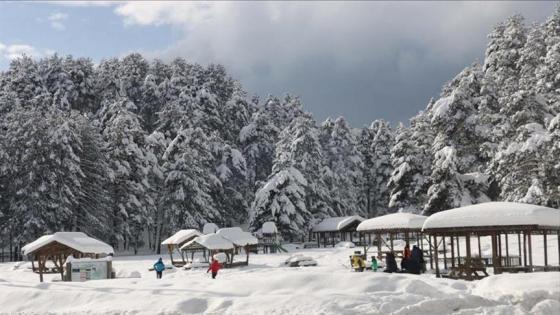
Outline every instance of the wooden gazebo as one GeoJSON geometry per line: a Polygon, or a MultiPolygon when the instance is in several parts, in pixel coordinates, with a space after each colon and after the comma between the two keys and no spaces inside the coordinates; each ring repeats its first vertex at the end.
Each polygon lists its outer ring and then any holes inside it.
{"type": "Polygon", "coordinates": [[[337,242],[346,241],[354,242],[354,236],[357,226],[366,219],[359,216],[347,216],[345,217],[331,217],[325,219],[313,227],[312,232],[315,236],[317,240],[317,246],[319,247],[335,246],[337,242]]]}
{"type": "Polygon", "coordinates": [[[424,223],[423,232],[429,235],[436,248],[443,242],[443,252],[437,251],[433,252],[437,277],[441,276],[439,255],[443,254],[443,266],[447,270],[450,264],[448,276],[471,280],[480,278],[487,275],[485,267],[493,267],[494,274],[507,272],[560,271],[560,264],[550,265],[549,255],[557,255],[560,263],[560,210],[536,205],[507,202],[488,202],[440,212],[429,217],[424,223]],[[539,254],[542,258],[542,265],[534,260],[536,254],[533,243],[534,237],[542,237],[544,248],[539,254]],[[480,238],[489,238],[491,246],[491,255],[483,255],[480,238]],[[548,242],[549,234],[557,237],[556,247],[548,242]],[[549,249],[549,244],[557,248],[551,253],[549,249]],[[476,247],[473,246],[473,236],[476,241],[476,247]],[[446,239],[451,248],[449,254],[446,239]],[[485,272],[482,276],[477,271],[485,272]],[[472,250],[478,250],[475,255],[472,250]]]}
{"type": "Polygon", "coordinates": [[[383,255],[382,245],[385,244],[388,252],[395,253],[395,239],[402,239],[407,244],[416,243],[420,249],[424,250],[424,245],[422,231],[422,227],[427,217],[425,216],[409,213],[394,213],[369,219],[364,221],[358,225],[357,230],[363,237],[365,241],[364,248],[364,253],[367,257],[367,245],[371,245],[375,244],[377,247],[377,253],[378,259],[382,259],[383,255]]]}
{"type": "Polygon", "coordinates": [[[225,265],[226,267],[232,263],[235,250],[235,245],[230,241],[220,235],[213,233],[199,236],[188,242],[181,247],[181,250],[185,252],[188,256],[189,252],[191,255],[191,263],[193,255],[198,252],[202,253],[204,258],[206,262],[209,262],[210,257],[218,253],[225,253],[227,258],[225,265]]]}
{"type": "Polygon", "coordinates": [[[257,238],[250,233],[244,231],[238,227],[232,227],[228,228],[223,228],[217,231],[216,234],[221,236],[234,244],[234,254],[240,254],[242,249],[246,256],[246,261],[233,262],[233,255],[232,257],[231,266],[248,265],[250,252],[252,251],[256,251],[259,242],[257,238]]]}
{"type": "Polygon", "coordinates": [[[162,242],[161,244],[167,246],[168,252],[170,256],[171,264],[179,267],[184,265],[186,263],[183,251],[179,250],[183,245],[195,238],[203,234],[198,231],[199,230],[193,229],[184,229],[186,230],[181,230],[177,232],[173,235],[162,242]],[[181,257],[182,262],[174,261],[173,256],[173,251],[177,251],[181,257]]]}
{"type": "Polygon", "coordinates": [[[110,245],[96,239],[92,238],[81,232],[58,232],[51,235],[45,235],[30,243],[22,247],[22,254],[31,259],[33,271],[39,273],[40,281],[43,282],[43,273],[49,272],[46,263],[50,259],[55,267],[50,270],[61,274],[62,279],[64,279],[64,264],[67,258],[71,255],[75,258],[82,258],[84,257],[97,258],[115,253],[113,249],[110,245]],[[34,265],[37,260],[37,267],[34,265]]]}

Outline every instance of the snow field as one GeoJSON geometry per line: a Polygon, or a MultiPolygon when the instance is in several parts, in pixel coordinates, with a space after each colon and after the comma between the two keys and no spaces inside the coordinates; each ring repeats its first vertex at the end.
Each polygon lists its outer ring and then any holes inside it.
{"type": "Polygon", "coordinates": [[[554,314],[560,304],[560,273],[507,274],[490,277],[478,282],[469,282],[435,278],[433,274],[418,275],[377,273],[371,272],[358,273],[350,271],[348,257],[355,249],[336,248],[332,249],[307,249],[294,252],[314,258],[320,264],[316,267],[289,268],[281,265],[291,254],[252,255],[250,267],[221,270],[216,280],[211,279],[205,268],[188,271],[178,269],[166,270],[162,280],[155,279],[155,273],[147,271],[159,256],[116,257],[113,262],[119,276],[141,276],[141,278],[125,278],[74,283],[52,281],[59,279],[60,275],[47,275],[45,283],[38,283],[38,276],[27,269],[25,264],[14,270],[14,263],[0,264],[0,314],[246,314],[481,314],[554,314]]]}

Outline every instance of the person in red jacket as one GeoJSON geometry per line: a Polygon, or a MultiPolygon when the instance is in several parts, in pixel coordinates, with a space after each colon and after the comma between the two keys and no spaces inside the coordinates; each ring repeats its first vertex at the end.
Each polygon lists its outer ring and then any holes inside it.
{"type": "Polygon", "coordinates": [[[212,258],[212,261],[207,271],[207,274],[210,270],[212,273],[212,279],[215,279],[220,268],[222,268],[221,264],[216,259],[212,258]]]}

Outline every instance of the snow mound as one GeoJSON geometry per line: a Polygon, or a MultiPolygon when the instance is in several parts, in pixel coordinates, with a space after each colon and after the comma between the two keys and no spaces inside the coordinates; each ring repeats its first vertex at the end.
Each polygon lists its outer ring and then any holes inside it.
{"type": "Polygon", "coordinates": [[[291,267],[308,266],[316,266],[317,262],[312,258],[308,256],[305,256],[301,254],[295,254],[297,255],[290,256],[284,263],[284,265],[291,267]]]}
{"type": "Polygon", "coordinates": [[[335,247],[342,248],[354,248],[355,246],[355,244],[351,242],[340,242],[336,244],[335,247]]]}
{"type": "Polygon", "coordinates": [[[426,220],[423,226],[423,230],[436,228],[457,227],[487,226],[526,225],[551,226],[552,227],[560,227],[560,210],[536,205],[508,202],[488,202],[435,213],[426,220]]]}
{"type": "Polygon", "coordinates": [[[216,234],[210,234],[206,235],[199,236],[183,245],[181,248],[183,250],[190,247],[195,243],[205,248],[212,250],[223,250],[234,249],[234,244],[220,235],[216,234]]]}

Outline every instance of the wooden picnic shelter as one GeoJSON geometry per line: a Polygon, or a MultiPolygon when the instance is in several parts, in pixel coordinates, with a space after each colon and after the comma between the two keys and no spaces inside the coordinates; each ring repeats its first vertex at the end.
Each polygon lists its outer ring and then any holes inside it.
{"type": "Polygon", "coordinates": [[[367,259],[367,249],[368,245],[377,245],[377,255],[378,259],[382,259],[385,252],[395,253],[395,240],[402,240],[407,244],[416,243],[420,249],[424,250],[424,244],[423,240],[422,227],[427,217],[425,216],[409,213],[403,213],[402,212],[385,215],[365,220],[358,225],[357,230],[362,236],[364,240],[364,254],[367,259]],[[383,246],[384,244],[387,249],[384,253],[383,246]]]}
{"type": "Polygon", "coordinates": [[[440,268],[440,255],[443,254],[443,267],[447,272],[443,276],[470,280],[479,279],[487,276],[486,267],[492,267],[494,274],[509,272],[560,271],[560,264],[551,265],[549,258],[553,255],[557,255],[560,263],[560,210],[537,205],[508,202],[488,202],[439,212],[429,217],[424,223],[423,232],[428,235],[435,247],[444,249],[433,251],[433,258],[435,262],[436,276],[442,276],[440,268]],[[482,251],[481,240],[490,238],[491,255],[485,256],[482,251]],[[536,252],[533,242],[537,237],[543,239],[544,246],[542,251],[536,252]],[[536,255],[541,255],[543,264],[538,264],[534,259],[536,255]],[[557,238],[553,245],[548,238],[553,235],[557,238]],[[551,251],[550,247],[557,247],[551,251]]]}
{"type": "Polygon", "coordinates": [[[60,273],[63,280],[64,278],[64,265],[67,258],[71,255],[75,258],[100,258],[100,257],[114,254],[113,247],[99,240],[92,238],[81,232],[57,232],[53,234],[42,236],[36,240],[22,247],[22,254],[26,256],[31,260],[33,272],[39,273],[40,281],[43,282],[43,273],[60,273]],[[47,268],[46,264],[49,260],[53,262],[55,268],[47,268]],[[37,260],[37,266],[34,265],[37,260]]]}
{"type": "Polygon", "coordinates": [[[256,251],[257,247],[259,243],[258,239],[250,233],[244,231],[238,227],[230,227],[228,228],[223,228],[218,230],[216,234],[221,236],[225,239],[228,240],[234,244],[234,255],[239,254],[243,251],[246,257],[245,261],[241,261],[233,262],[233,255],[229,266],[231,267],[244,265],[248,265],[249,261],[249,256],[251,251],[256,251]]]}
{"type": "Polygon", "coordinates": [[[185,230],[180,230],[173,235],[162,242],[161,244],[167,246],[168,252],[170,256],[171,264],[175,266],[180,267],[186,264],[184,253],[181,249],[182,246],[193,239],[203,234],[198,231],[199,230],[193,229],[183,229],[185,230]],[[181,257],[181,261],[175,261],[173,258],[173,251],[177,251],[181,257]]]}
{"type": "Polygon", "coordinates": [[[338,242],[343,241],[355,242],[355,237],[357,243],[361,242],[359,234],[355,236],[357,226],[366,219],[359,216],[346,216],[344,217],[334,217],[326,218],[312,228],[312,233],[316,238],[318,247],[325,247],[330,246],[334,247],[338,242]]]}
{"type": "Polygon", "coordinates": [[[191,262],[193,262],[194,256],[197,252],[202,253],[204,258],[206,262],[210,262],[210,257],[218,253],[225,253],[227,258],[226,262],[224,264],[226,267],[232,263],[235,250],[235,245],[230,241],[220,235],[213,233],[196,237],[182,246],[180,250],[184,251],[188,260],[188,254],[191,254],[191,262]]]}

